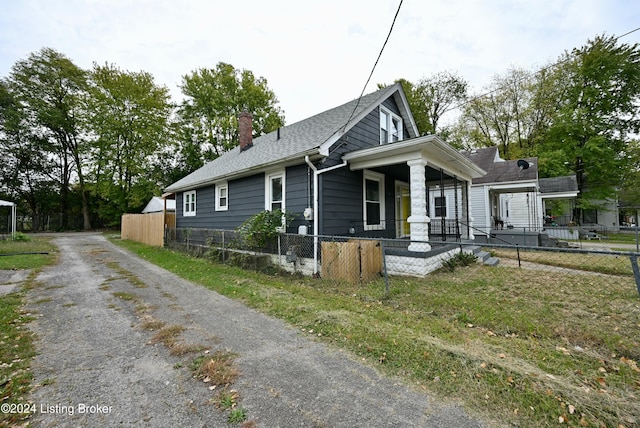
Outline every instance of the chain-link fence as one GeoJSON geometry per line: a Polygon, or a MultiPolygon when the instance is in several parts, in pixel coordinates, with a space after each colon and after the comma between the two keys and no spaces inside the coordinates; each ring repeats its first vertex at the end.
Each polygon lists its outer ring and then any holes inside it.
{"type": "Polygon", "coordinates": [[[373,239],[350,237],[282,234],[271,240],[262,248],[251,248],[237,231],[201,229],[167,229],[165,242],[168,247],[207,257],[216,262],[238,265],[245,268],[268,271],[282,271],[310,276],[337,283],[378,285],[387,291],[400,289],[406,281],[441,273],[462,272],[466,275],[477,275],[480,281],[534,282],[568,288],[587,282],[604,287],[611,285],[622,286],[640,294],[640,273],[637,267],[639,253],[621,248],[605,249],[529,247],[497,244],[472,244],[449,241],[416,242],[405,239],[373,239]]]}

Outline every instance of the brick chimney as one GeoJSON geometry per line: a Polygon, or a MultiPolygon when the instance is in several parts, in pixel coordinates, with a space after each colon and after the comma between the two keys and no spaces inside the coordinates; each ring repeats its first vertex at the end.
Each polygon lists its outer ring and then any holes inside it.
{"type": "Polygon", "coordinates": [[[244,151],[252,147],[252,116],[248,111],[244,111],[239,114],[238,118],[239,132],[239,141],[240,151],[244,151]]]}

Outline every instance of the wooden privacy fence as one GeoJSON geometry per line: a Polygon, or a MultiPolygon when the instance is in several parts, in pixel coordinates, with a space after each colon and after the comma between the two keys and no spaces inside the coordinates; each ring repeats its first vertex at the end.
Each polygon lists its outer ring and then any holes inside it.
{"type": "Polygon", "coordinates": [[[321,248],[322,260],[322,277],[335,280],[343,280],[352,283],[366,282],[379,277],[382,270],[382,249],[379,241],[353,240],[346,242],[322,242],[321,248]]]}
{"type": "Polygon", "coordinates": [[[121,238],[135,241],[154,246],[164,246],[164,236],[165,224],[171,227],[175,227],[175,213],[170,213],[156,212],[157,213],[139,214],[125,214],[122,216],[121,229],[121,238]]]}

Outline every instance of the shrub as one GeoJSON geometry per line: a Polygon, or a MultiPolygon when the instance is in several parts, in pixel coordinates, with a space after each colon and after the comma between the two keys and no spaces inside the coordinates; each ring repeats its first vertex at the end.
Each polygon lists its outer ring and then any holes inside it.
{"type": "Polygon", "coordinates": [[[31,240],[31,238],[27,235],[21,232],[16,232],[13,237],[14,241],[18,241],[27,242],[31,240]]]}
{"type": "Polygon", "coordinates": [[[456,267],[462,267],[470,265],[476,262],[477,258],[474,254],[470,253],[463,252],[459,252],[454,256],[447,260],[443,262],[442,266],[444,270],[451,272],[455,271],[456,267]]]}
{"type": "Polygon", "coordinates": [[[255,249],[264,248],[267,244],[271,242],[284,230],[293,216],[279,209],[271,211],[266,210],[249,217],[238,229],[238,231],[248,246],[255,249]]]}

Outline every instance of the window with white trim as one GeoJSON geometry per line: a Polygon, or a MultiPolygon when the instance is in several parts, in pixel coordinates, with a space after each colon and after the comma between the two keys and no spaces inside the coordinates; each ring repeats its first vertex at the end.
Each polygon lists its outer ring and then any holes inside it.
{"type": "Polygon", "coordinates": [[[191,191],[183,192],[183,216],[185,217],[192,216],[196,216],[196,190],[191,191]]]}
{"type": "Polygon", "coordinates": [[[363,178],[363,197],[364,203],[363,208],[364,230],[381,230],[385,228],[385,199],[384,191],[385,187],[384,180],[384,175],[370,171],[364,171],[363,178]]]}
{"type": "Polygon", "coordinates": [[[266,175],[265,186],[265,210],[272,211],[279,209],[285,211],[285,171],[280,171],[266,175]]]}
{"type": "Polygon", "coordinates": [[[215,211],[227,211],[229,203],[228,198],[228,182],[223,182],[215,184],[215,211]]]}
{"type": "Polygon", "coordinates": [[[380,107],[380,144],[384,144],[402,140],[403,136],[402,134],[403,126],[401,117],[395,114],[389,110],[381,106],[380,107]]]}

